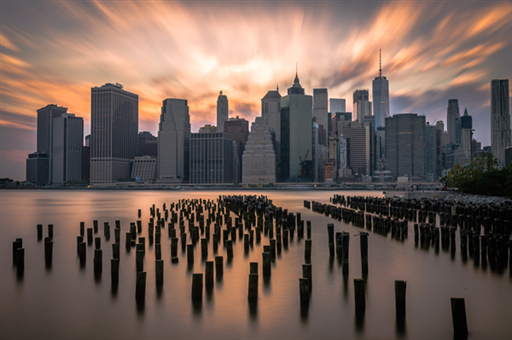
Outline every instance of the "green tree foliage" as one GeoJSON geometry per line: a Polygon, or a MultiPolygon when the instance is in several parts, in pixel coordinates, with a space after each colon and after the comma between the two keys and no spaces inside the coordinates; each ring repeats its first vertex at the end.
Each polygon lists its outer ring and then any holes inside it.
{"type": "Polygon", "coordinates": [[[503,196],[512,197],[512,165],[499,169],[497,168],[498,162],[495,156],[490,152],[484,152],[465,167],[459,164],[455,165],[441,181],[446,185],[450,187],[457,187],[461,192],[480,195],[503,196]]]}

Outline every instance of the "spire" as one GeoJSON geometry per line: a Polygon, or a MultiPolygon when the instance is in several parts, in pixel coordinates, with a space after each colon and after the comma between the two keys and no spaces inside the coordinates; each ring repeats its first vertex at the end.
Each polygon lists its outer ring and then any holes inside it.
{"type": "Polygon", "coordinates": [[[464,116],[468,116],[467,108],[465,108],[464,115],[464,116]]]}
{"type": "Polygon", "coordinates": [[[279,92],[278,82],[277,84],[276,82],[276,91],[279,92]]]}
{"type": "Polygon", "coordinates": [[[381,60],[381,49],[379,49],[379,77],[382,77],[381,60]]]}

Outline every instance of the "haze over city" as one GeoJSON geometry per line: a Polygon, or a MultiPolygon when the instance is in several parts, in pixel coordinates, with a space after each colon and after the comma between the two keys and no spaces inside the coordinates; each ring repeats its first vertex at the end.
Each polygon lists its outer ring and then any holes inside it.
{"type": "Polygon", "coordinates": [[[352,92],[356,89],[371,89],[371,80],[378,75],[379,49],[382,49],[382,71],[390,83],[390,114],[412,112],[426,115],[427,121],[446,120],[447,99],[457,98],[462,111],[466,106],[473,119],[474,137],[485,145],[490,145],[490,79],[510,79],[512,74],[511,4],[507,2],[333,2],[212,2],[139,2],[135,1],[37,2],[2,2],[1,45],[1,159],[0,176],[24,180],[26,156],[35,149],[36,110],[50,103],[64,106],[85,120],[84,135],[90,132],[90,88],[109,82],[120,82],[127,90],[139,94],[139,131],[157,132],[161,103],[166,98],[188,99],[193,132],[205,124],[215,124],[217,95],[221,89],[230,99],[230,116],[239,116],[251,121],[261,113],[260,102],[265,93],[279,85],[282,94],[292,84],[297,64],[301,83],[307,94],[312,94],[313,88],[327,87],[330,97],[347,99],[347,111],[352,111],[352,92]]]}

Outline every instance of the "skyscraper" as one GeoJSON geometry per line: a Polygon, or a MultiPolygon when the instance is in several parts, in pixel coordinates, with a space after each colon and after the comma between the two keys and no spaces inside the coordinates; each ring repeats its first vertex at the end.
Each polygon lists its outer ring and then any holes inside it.
{"type": "Polygon", "coordinates": [[[380,54],[379,50],[379,76],[373,80],[373,110],[375,118],[375,129],[382,126],[383,128],[385,125],[385,118],[389,117],[390,110],[389,107],[389,83],[386,77],[382,77],[382,72],[380,54]]]}
{"type": "Polygon", "coordinates": [[[346,110],[346,103],[345,99],[334,98],[330,98],[329,101],[329,112],[334,115],[335,113],[340,112],[345,112],[346,110]]]}
{"type": "Polygon", "coordinates": [[[158,136],[158,177],[159,181],[170,182],[188,182],[189,176],[189,163],[190,123],[189,108],[187,104],[187,100],[181,99],[164,99],[161,111],[158,136]]]}
{"type": "Polygon", "coordinates": [[[254,184],[267,184],[276,182],[276,167],[274,145],[273,140],[273,133],[269,127],[266,118],[262,117],[257,117],[251,127],[251,131],[248,138],[243,156],[243,174],[242,179],[243,183],[254,184]]]}
{"type": "Polygon", "coordinates": [[[248,121],[243,118],[239,118],[238,116],[235,118],[229,118],[224,124],[224,131],[232,136],[232,140],[236,145],[236,154],[234,154],[235,159],[234,162],[234,167],[235,167],[233,175],[235,183],[241,183],[242,179],[242,171],[243,166],[242,162],[242,158],[248,138],[249,134],[249,125],[248,121]]]}
{"type": "Polygon", "coordinates": [[[190,144],[190,183],[233,183],[233,142],[230,134],[224,132],[222,133],[217,132],[205,133],[191,133],[190,144]]]}
{"type": "Polygon", "coordinates": [[[460,116],[459,108],[457,99],[449,99],[448,103],[447,114],[447,129],[450,139],[450,143],[454,144],[458,144],[461,140],[457,141],[457,136],[460,135],[460,131],[458,131],[460,128],[460,121],[457,119],[461,117],[460,116]]]}
{"type": "Polygon", "coordinates": [[[228,120],[229,113],[228,100],[227,96],[223,95],[223,91],[220,91],[217,102],[217,132],[223,132],[224,130],[224,122],[228,120]]]}
{"type": "Polygon", "coordinates": [[[92,87],[91,93],[91,184],[112,183],[120,179],[130,178],[130,165],[138,151],[138,95],[124,90],[122,85],[108,83],[98,87],[92,87]]]}
{"type": "Polygon", "coordinates": [[[462,117],[460,117],[461,129],[461,143],[460,143],[463,149],[471,160],[472,157],[472,143],[473,137],[472,130],[473,132],[472,125],[472,117],[468,115],[467,108],[466,108],[462,117]]]}
{"type": "Polygon", "coordinates": [[[437,166],[436,143],[437,139],[436,126],[427,124],[425,127],[425,181],[430,182],[437,182],[437,166]]]}
{"type": "Polygon", "coordinates": [[[500,168],[506,165],[506,161],[505,151],[507,147],[511,145],[511,132],[510,121],[509,98],[509,84],[508,79],[496,79],[491,81],[491,146],[493,154],[497,157],[498,163],[500,168]]]}
{"type": "Polygon", "coordinates": [[[37,152],[47,154],[49,162],[48,171],[49,176],[48,181],[52,182],[53,174],[52,165],[53,153],[53,119],[60,116],[64,113],[67,113],[67,108],[53,104],[50,104],[45,107],[41,108],[37,110],[37,152]]]}
{"type": "Polygon", "coordinates": [[[274,131],[275,135],[275,139],[276,169],[276,177],[277,177],[276,181],[280,181],[280,169],[281,147],[281,96],[278,88],[274,91],[268,91],[266,95],[262,98],[261,111],[261,116],[266,119],[269,125],[270,129],[274,131]]]}
{"type": "Polygon", "coordinates": [[[281,98],[281,181],[288,181],[292,182],[303,181],[310,181],[313,179],[312,122],[312,96],[305,95],[299,81],[297,73],[293,85],[288,90],[288,95],[281,98]]]}
{"type": "Polygon", "coordinates": [[[386,138],[386,153],[388,169],[392,174],[395,179],[400,176],[407,176],[411,179],[416,180],[423,180],[425,173],[425,124],[426,126],[425,116],[418,116],[417,114],[410,113],[406,114],[396,114],[392,117],[386,118],[386,138]]]}
{"type": "Polygon", "coordinates": [[[53,119],[53,155],[52,164],[53,173],[52,182],[56,184],[61,184],[70,181],[82,181],[83,141],[83,117],[77,117],[73,114],[65,114],[53,119]]]}
{"type": "Polygon", "coordinates": [[[313,117],[319,126],[319,131],[322,135],[319,134],[319,144],[326,145],[328,138],[327,134],[328,126],[328,92],[326,88],[318,88],[313,90],[313,117]]]}
{"type": "Polygon", "coordinates": [[[362,122],[365,116],[372,116],[372,111],[371,104],[369,101],[369,97],[368,90],[355,90],[353,93],[353,121],[362,122]]]}

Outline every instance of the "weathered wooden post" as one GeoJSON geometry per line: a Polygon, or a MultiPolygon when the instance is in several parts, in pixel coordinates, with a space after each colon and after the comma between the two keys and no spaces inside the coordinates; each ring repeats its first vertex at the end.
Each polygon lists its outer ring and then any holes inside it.
{"type": "Polygon", "coordinates": [[[13,249],[12,247],[13,255],[13,263],[16,264],[17,262],[16,258],[17,254],[17,249],[24,247],[22,246],[22,242],[23,243],[21,238],[17,238],[13,243],[13,249]]]}
{"type": "Polygon", "coordinates": [[[193,244],[189,244],[186,246],[187,252],[187,261],[189,265],[192,265],[194,262],[194,251],[193,244]]]}
{"type": "Polygon", "coordinates": [[[80,264],[83,266],[85,264],[86,258],[86,246],[85,242],[81,242],[78,247],[79,256],[80,260],[80,264]]]}
{"type": "Polygon", "coordinates": [[[192,292],[191,296],[193,301],[198,302],[202,300],[203,286],[203,274],[201,273],[194,273],[192,279],[192,292]]]}
{"type": "Polygon", "coordinates": [[[221,278],[223,275],[223,256],[216,256],[215,259],[215,274],[217,278],[221,278]]]}
{"type": "Polygon", "coordinates": [[[49,224],[48,227],[48,238],[49,236],[52,240],[53,238],[53,234],[54,228],[53,224],[49,224]]]}
{"type": "Polygon", "coordinates": [[[119,280],[119,260],[118,258],[115,258],[111,259],[111,283],[112,287],[117,287],[119,280]]]}
{"type": "Polygon", "coordinates": [[[155,262],[156,280],[156,284],[157,286],[161,286],[163,285],[164,273],[164,261],[161,259],[157,259],[155,262]]]}
{"type": "Polygon", "coordinates": [[[364,280],[362,279],[354,279],[355,304],[356,313],[358,314],[360,313],[364,313],[365,309],[365,293],[364,280]]]}
{"type": "Polygon", "coordinates": [[[367,275],[368,271],[368,233],[364,232],[360,232],[360,249],[361,253],[362,273],[367,275]]]}
{"type": "Polygon", "coordinates": [[[96,237],[94,241],[95,241],[95,249],[101,249],[101,239],[100,237],[96,237]]]}
{"type": "Polygon", "coordinates": [[[144,252],[141,250],[137,250],[136,253],[136,271],[139,272],[143,272],[143,264],[144,252]]]}
{"type": "MultiPolygon", "coordinates": [[[[42,237],[43,233],[43,225],[41,224],[37,224],[37,239],[40,240],[41,240],[43,236],[42,237]]],[[[81,234],[83,235],[82,232],[81,234]]]]}
{"type": "MultiPolygon", "coordinates": [[[[85,230],[85,222],[80,222],[80,236],[84,236],[85,230]]],[[[42,225],[41,226],[42,228],[42,225]]]]}
{"type": "Polygon", "coordinates": [[[399,316],[405,316],[406,310],[406,282],[402,280],[395,280],[395,295],[396,315],[399,316]]]}
{"type": "Polygon", "coordinates": [[[300,300],[301,309],[307,309],[309,306],[310,291],[308,279],[306,278],[299,278],[299,282],[300,300]]]}
{"type": "Polygon", "coordinates": [[[79,251],[80,243],[84,242],[83,241],[83,236],[77,236],[77,254],[79,254],[79,251]]]}
{"type": "Polygon", "coordinates": [[[271,255],[269,251],[265,251],[262,254],[263,265],[262,263],[263,270],[263,276],[266,277],[270,277],[271,275],[271,255]]]}
{"type": "Polygon", "coordinates": [[[302,265],[303,273],[303,278],[309,279],[308,280],[309,289],[312,290],[312,265],[310,264],[304,264],[302,265]]]}
{"type": "Polygon", "coordinates": [[[258,296],[258,263],[256,262],[251,262],[250,265],[249,283],[248,286],[248,299],[251,300],[256,300],[258,296]]]}
{"type": "Polygon", "coordinates": [[[46,237],[45,240],[45,245],[44,249],[45,253],[45,261],[47,266],[51,266],[52,262],[53,244],[53,242],[51,238],[50,237],[46,237]]]}
{"type": "Polygon", "coordinates": [[[141,272],[137,272],[136,283],[136,301],[139,302],[144,302],[145,298],[146,282],[146,272],[145,272],[139,271],[141,272]]]}
{"type": "Polygon", "coordinates": [[[102,270],[102,250],[100,249],[95,249],[94,256],[94,273],[98,275],[101,274],[102,270]]]}
{"type": "Polygon", "coordinates": [[[120,243],[120,230],[119,228],[115,228],[114,230],[115,238],[114,237],[115,243],[120,243]]]}
{"type": "Polygon", "coordinates": [[[468,334],[467,320],[466,318],[465,303],[463,298],[451,298],[451,304],[452,318],[454,330],[454,335],[456,339],[467,338],[468,334]]]}
{"type": "Polygon", "coordinates": [[[120,245],[119,243],[115,243],[113,244],[112,245],[112,254],[114,259],[120,259],[120,245]]]}
{"type": "Polygon", "coordinates": [[[306,261],[310,261],[311,257],[312,245],[312,240],[309,239],[305,241],[305,259],[306,261]]]}
{"type": "Polygon", "coordinates": [[[334,256],[334,224],[329,224],[327,225],[328,231],[328,238],[329,252],[331,257],[334,256]]]}
{"type": "Polygon", "coordinates": [[[172,263],[176,263],[179,261],[177,256],[178,248],[178,239],[175,237],[174,236],[171,240],[171,261],[172,263]]]}
{"type": "Polygon", "coordinates": [[[306,221],[307,225],[307,238],[310,239],[311,239],[311,221],[309,220],[306,221]]]}
{"type": "Polygon", "coordinates": [[[350,237],[348,232],[343,232],[342,235],[342,269],[344,273],[348,273],[349,267],[349,241],[350,237]]]}
{"type": "Polygon", "coordinates": [[[155,259],[157,260],[161,260],[161,244],[156,244],[155,247],[155,259]]]}
{"type": "Polygon", "coordinates": [[[98,222],[97,220],[93,220],[93,223],[94,233],[97,233],[98,231],[98,222]]]}
{"type": "Polygon", "coordinates": [[[93,229],[91,228],[87,228],[87,244],[90,245],[93,243],[93,229]]]}
{"type": "Polygon", "coordinates": [[[229,241],[226,241],[226,245],[227,255],[228,259],[231,259],[233,256],[233,245],[231,240],[227,240],[229,241]]]}
{"type": "Polygon", "coordinates": [[[213,287],[214,283],[214,262],[212,261],[208,261],[206,262],[205,271],[205,285],[207,288],[212,287],[213,287]]]}

